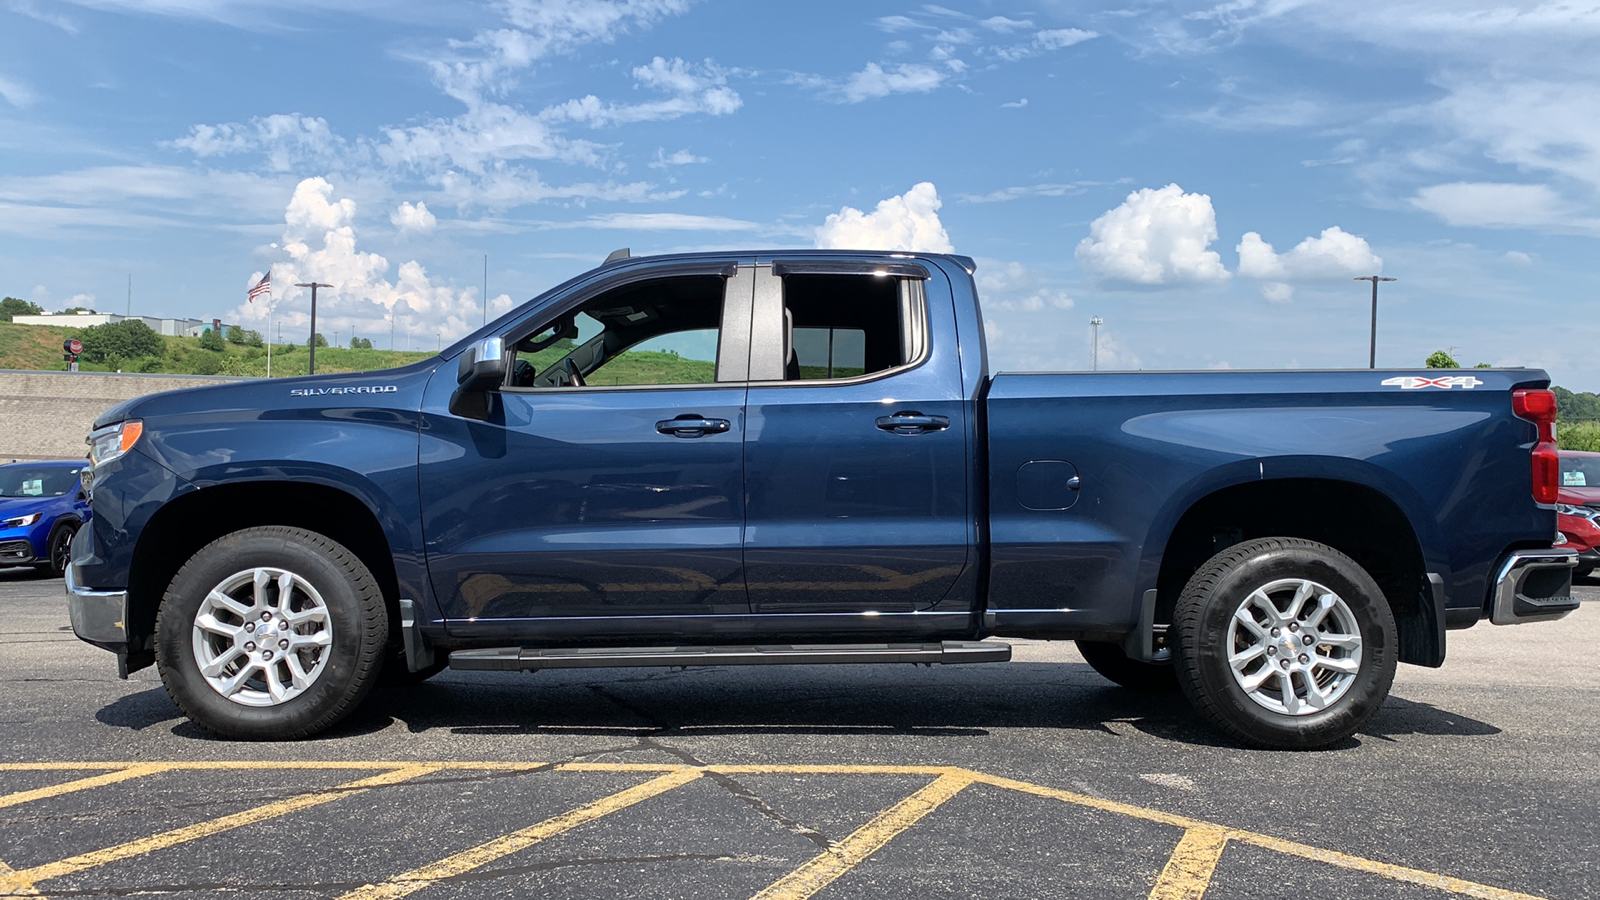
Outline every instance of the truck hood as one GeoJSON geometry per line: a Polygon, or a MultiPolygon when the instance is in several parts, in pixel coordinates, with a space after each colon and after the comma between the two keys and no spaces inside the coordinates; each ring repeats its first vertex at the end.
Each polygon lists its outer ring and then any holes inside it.
{"type": "Polygon", "coordinates": [[[442,360],[437,356],[400,368],[362,372],[266,379],[253,379],[159,392],[123,401],[106,410],[93,422],[96,429],[131,418],[146,419],[148,429],[151,419],[204,415],[215,412],[247,410],[261,414],[313,404],[417,409],[421,388],[442,360]]]}

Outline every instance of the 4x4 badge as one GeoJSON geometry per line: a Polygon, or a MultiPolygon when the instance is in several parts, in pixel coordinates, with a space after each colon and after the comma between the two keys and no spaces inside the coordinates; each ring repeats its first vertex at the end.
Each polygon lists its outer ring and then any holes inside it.
{"type": "Polygon", "coordinates": [[[1400,376],[1387,379],[1380,383],[1385,386],[1396,386],[1407,390],[1433,387],[1447,389],[1458,387],[1471,390],[1485,382],[1473,376],[1448,376],[1433,378],[1418,376],[1400,376]]]}

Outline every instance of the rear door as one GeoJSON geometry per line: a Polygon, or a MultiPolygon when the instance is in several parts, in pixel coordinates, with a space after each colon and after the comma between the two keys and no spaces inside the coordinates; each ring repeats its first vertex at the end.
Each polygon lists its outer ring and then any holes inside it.
{"type": "MultiPolygon", "coordinates": [[[[969,560],[970,525],[967,492],[966,426],[947,280],[920,265],[810,258],[758,267],[751,340],[751,383],[747,402],[745,571],[752,609],[758,613],[908,616],[938,611],[969,560]],[[937,292],[940,302],[929,304],[928,293],[937,292]]],[[[959,619],[968,613],[971,597],[951,598],[951,617],[959,619]]]]}
{"type": "MultiPolygon", "coordinates": [[[[509,382],[494,399],[489,422],[437,415],[423,431],[421,483],[430,574],[452,633],[544,634],[550,620],[580,617],[646,617],[748,613],[742,568],[744,408],[751,270],[728,265],[713,272],[696,270],[629,281],[565,302],[505,335],[507,352],[515,355],[509,382]]],[[[444,410],[453,386],[434,379],[426,409],[444,410]]]]}

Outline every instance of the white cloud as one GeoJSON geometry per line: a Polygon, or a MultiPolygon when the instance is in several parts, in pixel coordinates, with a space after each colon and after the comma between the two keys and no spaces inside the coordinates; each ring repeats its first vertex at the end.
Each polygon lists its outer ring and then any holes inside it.
{"type": "Polygon", "coordinates": [[[1572,217],[1560,195],[1548,185],[1536,184],[1459,182],[1424,187],[1409,201],[1413,206],[1433,214],[1452,226],[1517,227],[1558,226],[1572,224],[1572,217]]]}
{"type": "Polygon", "coordinates": [[[1125,202],[1091,222],[1090,235],[1077,244],[1076,255],[1081,266],[1092,276],[1102,280],[1148,286],[1215,283],[1230,277],[1217,253],[1206,248],[1218,237],[1214,210],[1209,195],[1185,192],[1177,184],[1158,189],[1144,188],[1129,194],[1125,202]]]}
{"type": "Polygon", "coordinates": [[[77,307],[81,307],[94,310],[96,297],[91,293],[80,293],[69,297],[62,304],[62,309],[69,309],[77,307]]]}
{"type": "Polygon", "coordinates": [[[1335,279],[1380,273],[1383,263],[1363,238],[1350,234],[1336,226],[1325,229],[1319,237],[1309,237],[1281,255],[1256,232],[1245,233],[1236,249],[1240,258],[1237,274],[1242,277],[1264,280],[1263,294],[1269,301],[1283,303],[1292,299],[1293,289],[1291,282],[1335,279]]]}
{"type": "Polygon", "coordinates": [[[1534,261],[1533,257],[1527,253],[1520,251],[1509,251],[1504,254],[1504,258],[1507,263],[1520,267],[1524,267],[1531,266],[1534,261]]]}
{"type": "Polygon", "coordinates": [[[1039,196],[1056,197],[1071,194],[1079,194],[1084,192],[1084,187],[1076,183],[1043,183],[1032,185],[1007,187],[985,194],[962,194],[958,196],[963,202],[974,203],[987,203],[1004,202],[1030,196],[1039,196]]]}
{"type": "MultiPolygon", "coordinates": [[[[375,336],[390,329],[391,316],[401,335],[408,331],[442,340],[456,338],[482,323],[483,311],[475,289],[459,289],[433,281],[422,264],[414,260],[400,264],[393,281],[389,279],[390,262],[380,254],[358,250],[355,226],[357,205],[351,198],[334,199],[334,187],[325,179],[318,177],[301,180],[285,208],[282,244],[272,244],[276,318],[287,328],[309,325],[309,291],[292,285],[313,280],[334,286],[318,294],[318,330],[375,336]]],[[[269,315],[265,304],[242,303],[233,313],[240,321],[264,326],[269,315]]],[[[251,275],[250,284],[264,274],[259,272],[251,275]]],[[[425,213],[420,204],[413,210],[425,213]]]]}
{"type": "Polygon", "coordinates": [[[638,85],[673,95],[665,99],[637,104],[614,104],[604,102],[592,94],[548,108],[540,116],[547,121],[574,121],[597,127],[671,119],[699,113],[715,116],[728,115],[738,110],[743,102],[739,94],[727,85],[727,72],[710,60],[697,64],[686,63],[681,57],[668,60],[658,56],[651,63],[633,69],[633,76],[638,85]]]}
{"type": "Polygon", "coordinates": [[[652,168],[664,169],[670,167],[706,163],[710,161],[708,157],[696,155],[687,150],[678,150],[671,154],[666,154],[663,148],[658,148],[654,160],[647,165],[652,168]]]}
{"type": "Polygon", "coordinates": [[[390,217],[390,221],[400,232],[425,233],[432,231],[437,223],[437,219],[427,208],[425,201],[414,204],[402,201],[390,217]]]}
{"type": "Polygon", "coordinates": [[[837,82],[827,82],[819,79],[811,82],[812,86],[823,86],[826,92],[841,102],[854,103],[885,97],[892,94],[929,92],[943,84],[948,76],[946,72],[923,64],[890,64],[886,67],[870,61],[861,71],[852,74],[837,82]]]}
{"type": "MultiPolygon", "coordinates": [[[[1142,362],[1139,356],[1133,352],[1113,335],[1110,329],[1102,325],[1098,330],[1098,349],[1097,360],[1092,353],[1090,362],[1091,366],[1099,370],[1136,370],[1142,368],[1142,362]]],[[[1088,344],[1094,350],[1096,329],[1091,328],[1088,344]]]]}
{"type": "Polygon", "coordinates": [[[829,215],[815,233],[816,247],[827,249],[858,249],[953,252],[953,245],[937,213],[942,204],[932,183],[922,181],[904,194],[881,201],[870,215],[847,205],[838,213],[829,215]]]}
{"type": "Polygon", "coordinates": [[[765,227],[755,222],[724,217],[695,215],[675,213],[617,213],[593,216],[583,220],[559,223],[550,223],[550,227],[569,228],[587,228],[650,231],[731,231],[744,232],[761,230],[765,227]]]}
{"type": "Polygon", "coordinates": [[[1023,108],[1027,106],[1029,102],[1027,98],[1022,98],[1018,100],[1002,103],[1000,108],[1023,108]]]}
{"type": "Polygon", "coordinates": [[[247,123],[200,124],[192,126],[189,135],[166,143],[170,147],[187,150],[200,158],[230,155],[248,152],[265,152],[271,169],[282,173],[307,164],[326,164],[336,161],[347,149],[343,140],[334,135],[325,119],[297,114],[276,114],[255,118],[247,123]]]}
{"type": "Polygon", "coordinates": [[[1037,272],[1016,261],[1005,262],[983,259],[979,263],[975,278],[983,308],[988,311],[1041,312],[1047,310],[1069,310],[1076,305],[1066,291],[1055,286],[1037,272]]]}
{"type": "Polygon", "coordinates": [[[36,92],[26,84],[11,78],[0,76],[0,98],[12,106],[20,109],[32,106],[38,99],[36,92]]]}

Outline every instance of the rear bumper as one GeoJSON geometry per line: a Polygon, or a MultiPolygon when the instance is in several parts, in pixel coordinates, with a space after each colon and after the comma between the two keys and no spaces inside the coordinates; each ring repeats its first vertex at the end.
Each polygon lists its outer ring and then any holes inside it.
{"type": "Polygon", "coordinates": [[[1497,626],[1558,619],[1578,608],[1580,600],[1572,594],[1572,571],[1578,564],[1578,553],[1571,549],[1552,549],[1544,550],[1521,550],[1510,553],[1498,569],[1491,604],[1491,622],[1497,626]]]}
{"type": "Polygon", "coordinates": [[[76,636],[86,642],[122,655],[127,652],[126,611],[127,591],[106,591],[89,589],[79,585],[75,576],[76,565],[67,565],[65,572],[65,582],[71,626],[76,636]]]}

